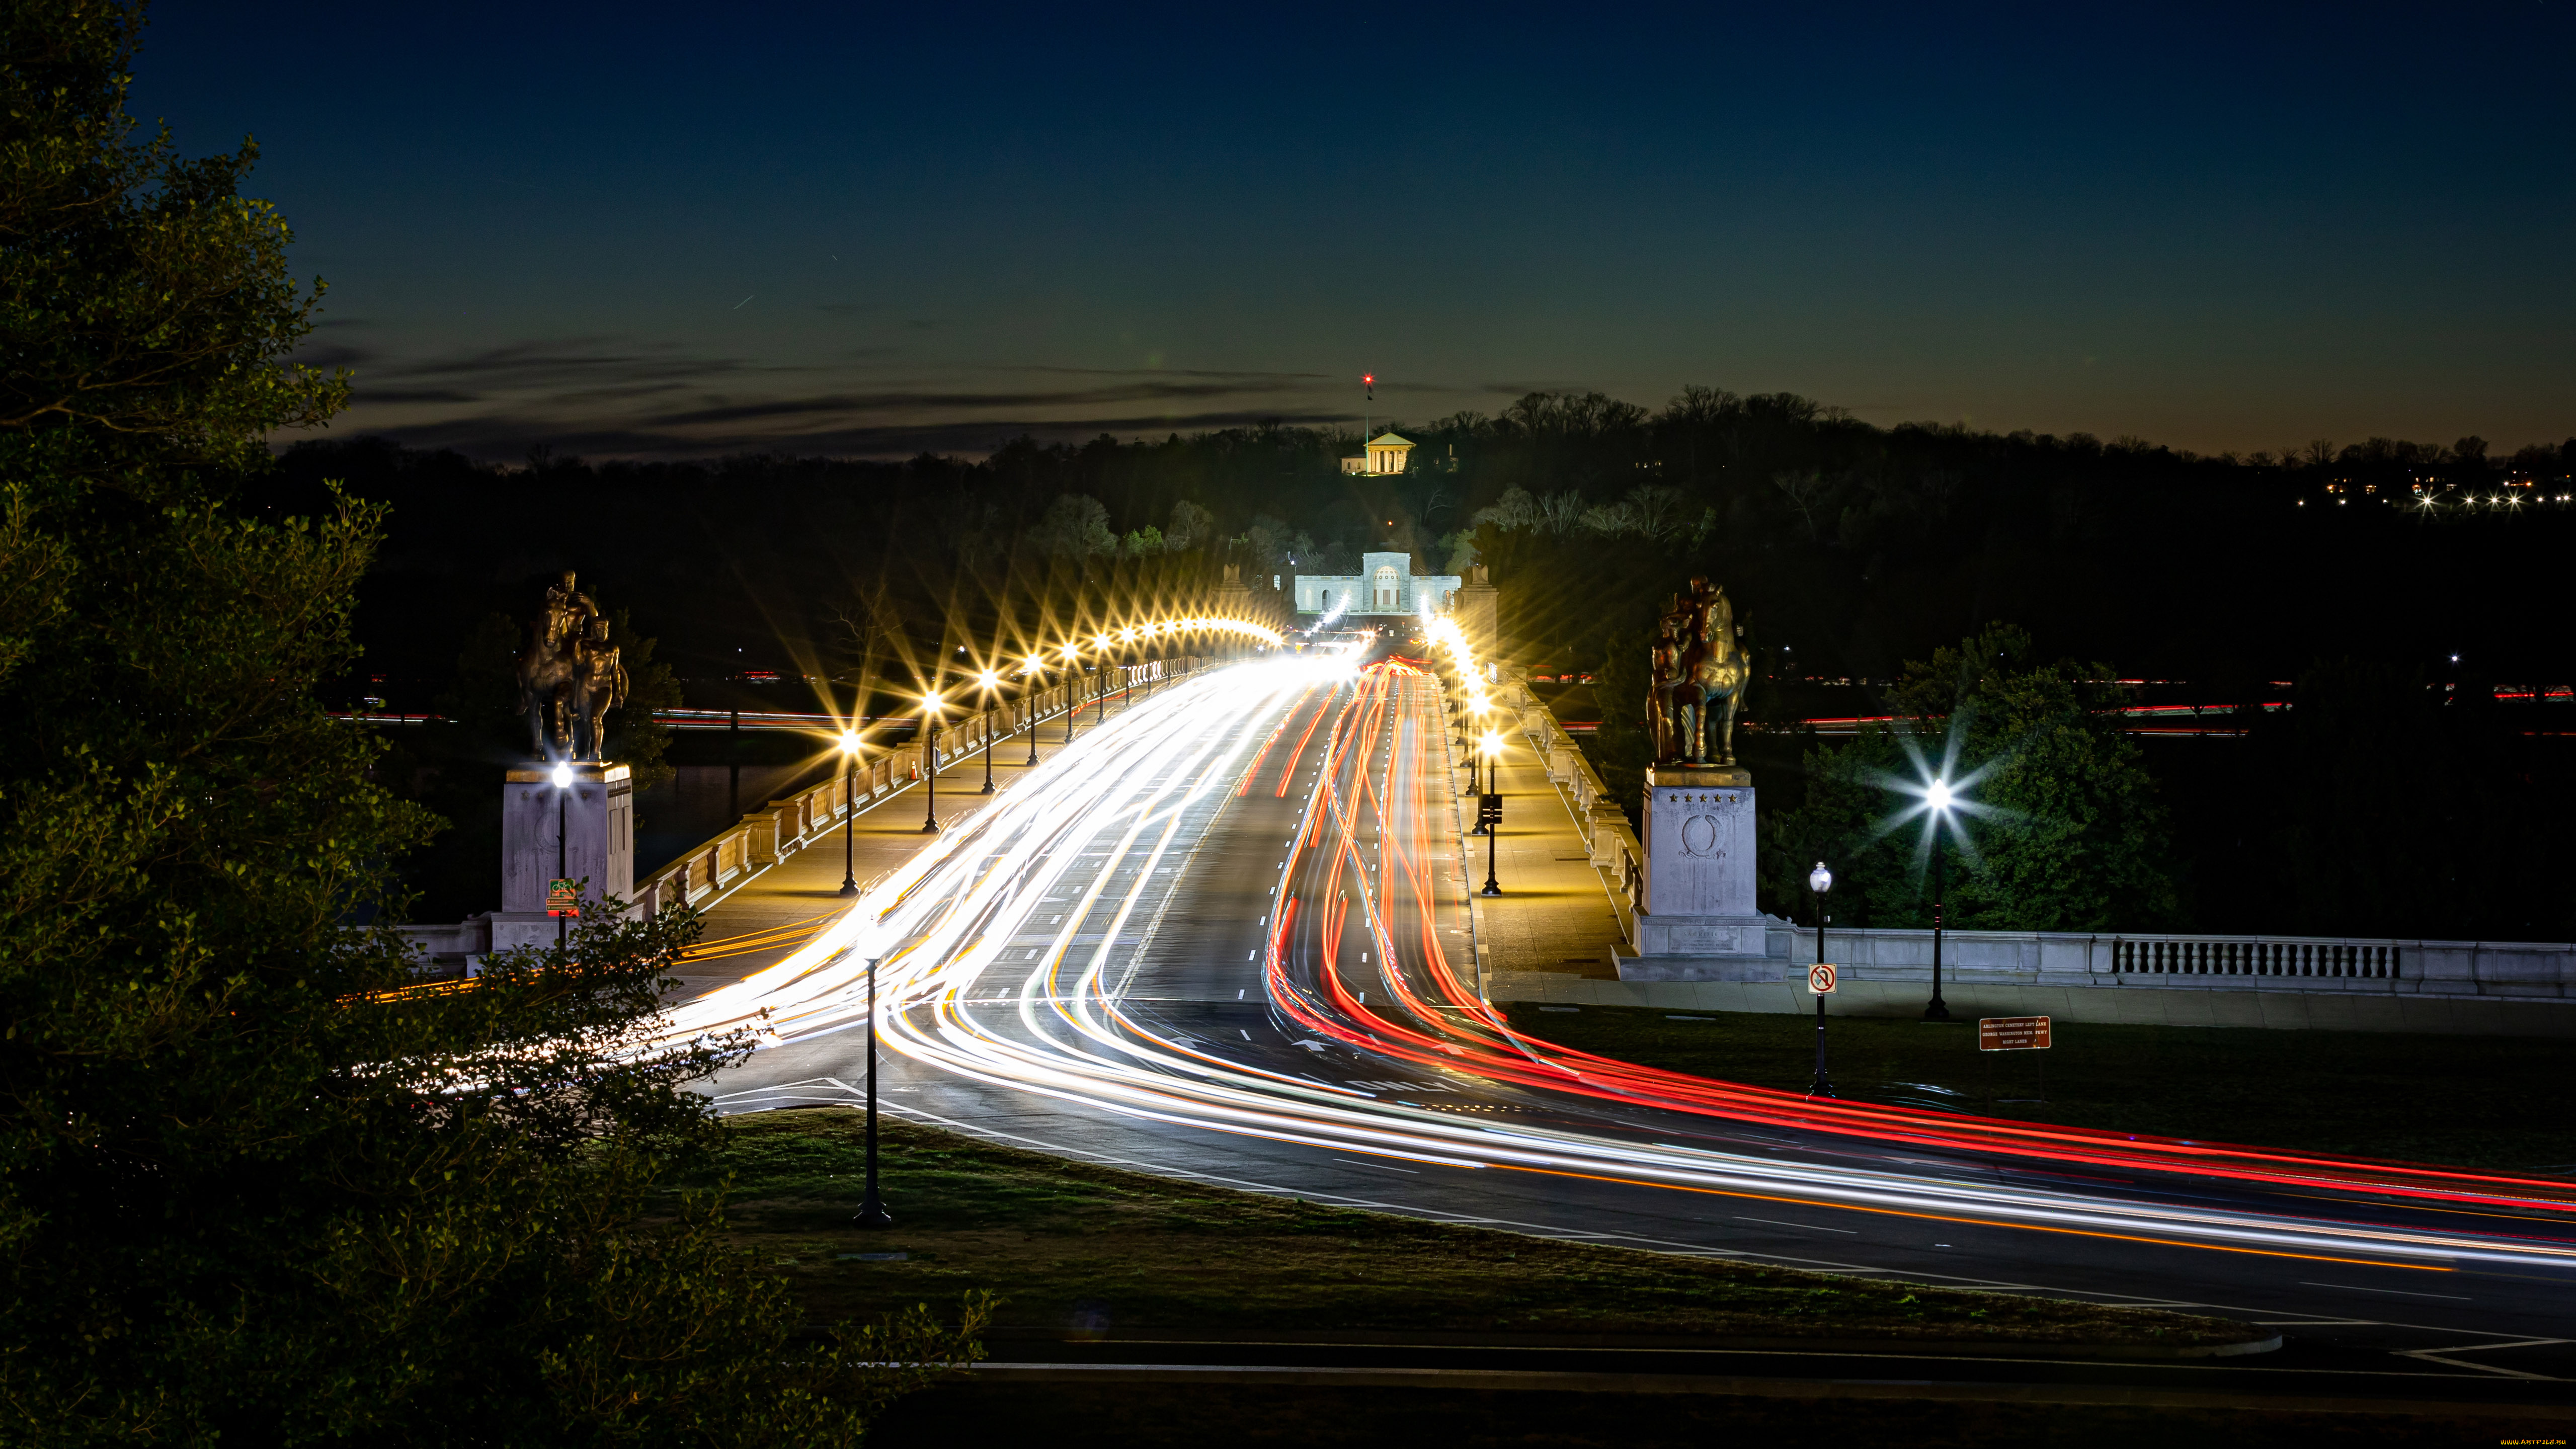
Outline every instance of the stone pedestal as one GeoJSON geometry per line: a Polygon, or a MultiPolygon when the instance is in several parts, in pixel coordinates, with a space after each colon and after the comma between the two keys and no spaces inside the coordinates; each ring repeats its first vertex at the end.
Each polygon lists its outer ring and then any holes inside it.
{"type": "Polygon", "coordinates": [[[534,763],[509,770],[504,787],[502,910],[492,917],[493,951],[522,946],[551,946],[557,938],[558,920],[547,915],[547,887],[557,876],[585,882],[582,899],[585,916],[598,910],[603,897],[631,900],[634,886],[634,822],[631,771],[623,764],[572,763],[569,785],[556,786],[554,766],[534,763]]]}
{"type": "Polygon", "coordinates": [[[1779,968],[1768,953],[1770,922],[1756,906],[1755,792],[1747,769],[1659,764],[1647,772],[1644,817],[1644,895],[1636,911],[1636,956],[1621,955],[1618,964],[1622,979],[1776,979],[1779,968]]]}
{"type": "Polygon", "coordinates": [[[1462,585],[1458,590],[1452,611],[1478,658],[1495,660],[1500,654],[1498,623],[1498,589],[1489,580],[1486,566],[1479,564],[1469,566],[1462,585]]]}

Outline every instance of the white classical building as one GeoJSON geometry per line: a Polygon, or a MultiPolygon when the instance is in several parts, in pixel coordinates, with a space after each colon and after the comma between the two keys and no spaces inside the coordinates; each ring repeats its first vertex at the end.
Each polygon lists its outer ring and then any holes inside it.
{"type": "Polygon", "coordinates": [[[1366,474],[1370,475],[1403,474],[1409,470],[1409,454],[1415,444],[1390,431],[1368,441],[1363,455],[1345,457],[1340,461],[1344,474],[1366,474]]]}
{"type": "Polygon", "coordinates": [[[1364,554],[1361,573],[1351,576],[1295,575],[1295,611],[1302,615],[1360,616],[1365,615],[1414,615],[1426,611],[1437,614],[1450,612],[1463,581],[1460,576],[1415,576],[1410,573],[1411,556],[1404,552],[1373,552],[1364,554]]]}

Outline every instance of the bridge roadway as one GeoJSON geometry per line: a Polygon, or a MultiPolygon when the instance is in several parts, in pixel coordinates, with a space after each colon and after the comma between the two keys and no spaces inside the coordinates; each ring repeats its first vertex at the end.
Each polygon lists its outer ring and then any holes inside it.
{"type": "Polygon", "coordinates": [[[771,1043],[709,1087],[726,1112],[860,1099],[867,955],[879,954],[884,1109],[1041,1150],[1260,1191],[1574,1239],[1955,1286],[2222,1313],[2284,1332],[2286,1350],[2156,1371],[2333,1393],[2553,1401],[2576,1370],[2576,1184],[2351,1164],[2061,1132],[1957,1116],[1824,1104],[1586,1059],[1513,1031],[1476,1001],[1461,845],[1436,681],[1405,665],[1280,660],[1229,667],[1114,715],[943,835],[787,960],[678,1008],[679,1032],[757,1021],[771,1043]]]}

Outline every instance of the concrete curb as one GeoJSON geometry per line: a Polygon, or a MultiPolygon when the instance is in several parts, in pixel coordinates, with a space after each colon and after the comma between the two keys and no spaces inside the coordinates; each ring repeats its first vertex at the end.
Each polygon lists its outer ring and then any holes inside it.
{"type": "MultiPolygon", "coordinates": [[[[1783,1352],[1881,1357],[2013,1359],[2017,1361],[2164,1362],[2234,1357],[2274,1352],[2284,1345],[2281,1335],[2226,1344],[2194,1345],[1772,1337],[1695,1337],[1660,1335],[1505,1335],[1420,1332],[1350,1332],[1329,1334],[1209,1333],[1185,1339],[1116,1334],[1080,1341],[1136,1347],[1175,1348],[1254,1347],[1336,1348],[1426,1347],[1537,1351],[1668,1352],[1674,1353],[1783,1352]]],[[[986,1333],[987,1341],[1005,1344],[1060,1343],[1069,1341],[1062,1332],[1030,1333],[986,1333]]]]}
{"type": "Polygon", "coordinates": [[[1260,1365],[1181,1366],[1149,1364],[987,1363],[972,1366],[968,1381],[996,1383],[1235,1384],[1631,1394],[1687,1394],[1779,1398],[1954,1401],[2109,1407],[2155,1407],[2396,1416],[2467,1416],[2489,1419],[2576,1422],[2576,1404],[2532,1404],[2193,1391],[2107,1384],[2029,1384],[1876,1379],[1807,1379],[1716,1375],[1412,1368],[1353,1369],[1260,1365]]]}

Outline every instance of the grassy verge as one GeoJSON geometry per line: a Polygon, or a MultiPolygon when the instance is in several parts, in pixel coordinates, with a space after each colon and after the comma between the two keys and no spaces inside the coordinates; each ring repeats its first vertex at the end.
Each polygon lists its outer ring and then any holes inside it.
{"type": "Polygon", "coordinates": [[[961,1444],[1045,1444],[1050,1449],[1163,1449],[1167,1446],[1438,1446],[1443,1449],[1850,1449],[1860,1446],[1949,1449],[2081,1444],[2086,1449],[2308,1449],[2564,1442],[2567,1425],[2542,1411],[2522,1420],[2457,1414],[2338,1413],[1815,1397],[1767,1398],[1711,1395],[1461,1391],[1290,1386],[1005,1385],[950,1383],[903,1401],[869,1430],[869,1449],[948,1449],[961,1444]]]}
{"type": "Polygon", "coordinates": [[[883,1124],[883,1175],[896,1226],[867,1234],[848,1226],[862,1189],[861,1115],[843,1108],[760,1113],[734,1124],[732,1214],[741,1243],[787,1276],[818,1321],[872,1317],[905,1304],[951,1302],[966,1288],[987,1287],[1007,1297],[996,1327],[1024,1332],[1466,1332],[2190,1344],[2244,1341],[2250,1331],[2224,1320],[2015,1296],[1966,1293],[1541,1239],[1205,1187],[1025,1152],[889,1118],[883,1124]]]}
{"type": "MultiPolygon", "coordinates": [[[[1829,1071],[1838,1093],[1848,1099],[1939,1108],[2075,1126],[2476,1167],[2576,1171],[2576,1051],[2554,1039],[2057,1023],[2048,1052],[1980,1053],[1973,1020],[1942,1024],[1853,1016],[1828,1022],[1829,1071]]],[[[1813,1077],[1814,1019],[1788,1014],[1686,1012],[1590,1007],[1567,1013],[1524,1004],[1507,1008],[1514,1027],[1541,1038],[1628,1062],[1802,1092],[1813,1077]]]]}

